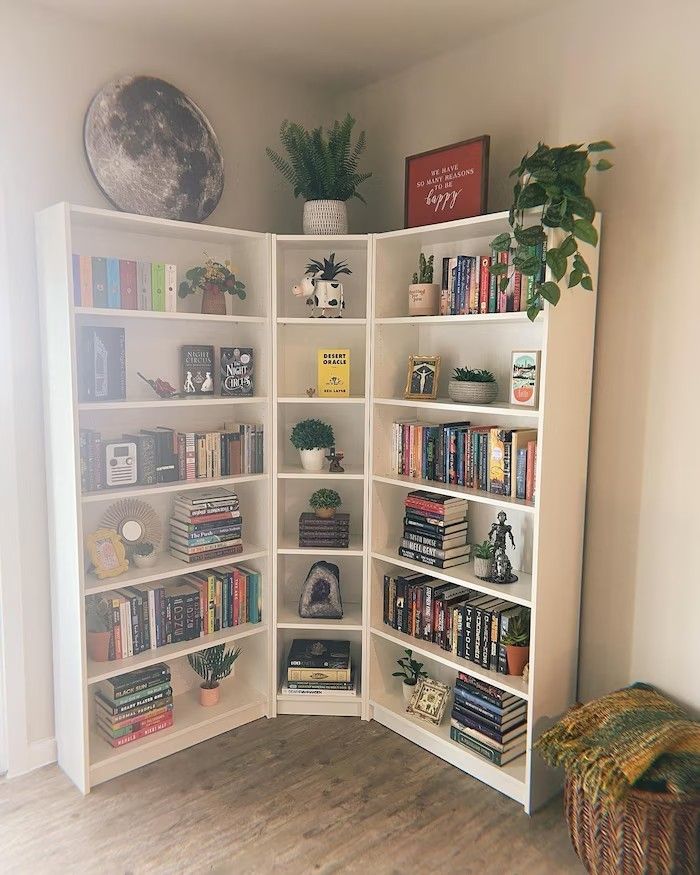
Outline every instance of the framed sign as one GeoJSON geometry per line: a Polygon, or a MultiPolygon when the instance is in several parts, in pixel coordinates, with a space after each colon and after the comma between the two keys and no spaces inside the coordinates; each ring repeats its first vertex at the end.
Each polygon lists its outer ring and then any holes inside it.
{"type": "Polygon", "coordinates": [[[440,367],[440,356],[409,355],[407,379],[404,398],[410,400],[434,400],[437,396],[440,367]]]}
{"type": "Polygon", "coordinates": [[[407,228],[450,221],[484,214],[487,208],[488,164],[490,139],[488,135],[478,137],[410,156],[405,159],[405,224],[407,228]]]}

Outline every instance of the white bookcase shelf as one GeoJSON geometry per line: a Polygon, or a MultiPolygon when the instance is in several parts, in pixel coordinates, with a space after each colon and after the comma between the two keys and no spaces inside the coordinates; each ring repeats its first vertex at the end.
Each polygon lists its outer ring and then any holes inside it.
{"type": "MultiPolygon", "coordinates": [[[[383,234],[338,236],[266,235],[60,204],[36,216],[46,370],[53,375],[46,398],[48,493],[50,502],[57,739],[60,765],[84,793],[96,784],[258,718],[280,714],[355,716],[375,720],[533,810],[554,793],[559,778],[532,755],[533,739],[575,700],[578,626],[596,294],[575,290],[555,310],[547,306],[534,324],[522,313],[419,317],[407,316],[407,285],[421,251],[441,258],[488,252],[491,238],[508,228],[505,213],[383,234]],[[251,563],[263,577],[263,623],[228,629],[112,663],[92,663],[86,655],[84,596],[177,576],[233,562],[251,563]],[[133,569],[111,581],[86,573],[83,543],[108,502],[131,496],[150,499],[165,524],[173,494],[204,485],[232,485],[240,492],[248,540],[238,557],[185,564],[162,552],[151,569],[133,569]],[[224,420],[265,423],[265,474],[80,493],[78,430],[83,424],[117,435],[134,428],[164,424],[181,429],[213,428],[224,420]],[[404,634],[383,623],[383,575],[413,571],[531,608],[530,681],[489,671],[425,641],[404,634]],[[413,418],[435,423],[467,418],[474,424],[538,429],[537,498],[532,502],[395,474],[390,461],[392,422],[413,418]],[[203,316],[194,297],[179,301],[176,314],[73,306],[71,253],[176,262],[180,274],[201,261],[203,249],[213,258],[233,261],[248,287],[247,301],[230,300],[227,316],[203,316]],[[390,674],[407,646],[419,655],[431,675],[451,685],[460,671],[528,700],[527,752],[501,769],[449,739],[449,718],[436,727],[406,715],[399,683],[390,674]],[[498,510],[505,510],[517,540],[513,558],[518,582],[502,587],[476,578],[471,563],[441,570],[398,556],[404,497],[412,488],[469,499],[469,542],[483,541],[498,510]],[[114,751],[93,732],[92,689],[103,679],[166,659],[174,672],[175,720],[174,727],[114,751]],[[258,397],[159,400],[134,373],[177,381],[173,349],[191,342],[255,346],[258,397]],[[293,637],[349,638],[357,683],[356,697],[291,695],[281,693],[287,652],[293,637]],[[124,326],[127,338],[127,400],[102,404],[78,403],[76,387],[76,327],[89,324],[124,326]],[[352,519],[349,549],[299,548],[296,524],[312,492],[323,484],[338,490],[352,519]],[[341,319],[312,318],[305,302],[290,293],[309,260],[332,252],[349,263],[353,274],[343,277],[346,307],[341,319]],[[215,708],[201,709],[187,655],[210,644],[239,641],[244,651],[215,708]],[[294,424],[304,418],[321,418],[333,426],[337,448],[345,453],[343,474],[304,471],[288,437],[294,424]],[[342,620],[311,620],[298,617],[299,596],[310,565],[319,558],[338,564],[345,611],[342,620]],[[306,394],[316,383],[317,348],[339,347],[351,349],[351,397],[330,399],[306,394]],[[508,392],[511,351],[541,349],[540,404],[536,410],[511,406],[508,392]],[[456,404],[447,397],[448,376],[457,365],[488,368],[496,375],[500,392],[492,405],[456,404]],[[410,353],[441,354],[442,368],[436,401],[404,400],[407,360],[410,353]]],[[[585,255],[597,283],[597,250],[585,255]]]]}

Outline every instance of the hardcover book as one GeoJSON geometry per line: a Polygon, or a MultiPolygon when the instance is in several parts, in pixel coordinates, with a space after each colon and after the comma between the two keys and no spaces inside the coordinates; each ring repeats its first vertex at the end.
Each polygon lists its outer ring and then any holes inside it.
{"type": "Polygon", "coordinates": [[[79,366],[79,394],[81,402],[100,402],[126,399],[126,369],[125,332],[123,328],[111,327],[83,326],[80,333],[78,362],[79,366]]]}
{"type": "Polygon", "coordinates": [[[177,266],[174,264],[164,264],[164,291],[165,311],[170,312],[177,312],[177,266]]]}
{"type": "Polygon", "coordinates": [[[121,308],[134,310],[138,309],[137,292],[137,270],[135,261],[127,260],[120,260],[120,282],[121,308]]]}
{"type": "Polygon", "coordinates": [[[139,261],[137,264],[137,301],[139,310],[147,311],[152,309],[152,300],[151,283],[152,277],[151,262],[139,261]]]}
{"type": "Polygon", "coordinates": [[[107,295],[107,263],[105,258],[101,257],[92,257],[93,306],[97,308],[107,308],[108,304],[107,295]]]}
{"type": "Polygon", "coordinates": [[[318,349],[317,354],[317,391],[319,396],[328,397],[347,397],[350,393],[350,349],[318,349]]]}
{"type": "Polygon", "coordinates": [[[213,395],[214,387],[213,375],[214,371],[214,347],[206,345],[190,345],[181,347],[182,392],[191,395],[213,395]]]}
{"type": "Polygon", "coordinates": [[[152,277],[151,275],[151,282],[152,310],[157,311],[165,311],[165,265],[161,262],[156,262],[151,264],[152,277]]]}
{"type": "Polygon", "coordinates": [[[107,275],[107,307],[118,310],[121,306],[121,288],[119,259],[113,258],[106,259],[107,275]]]}
{"type": "Polygon", "coordinates": [[[252,348],[229,347],[221,347],[220,352],[220,391],[222,396],[243,397],[254,396],[254,352],[252,348]]]}
{"type": "Polygon", "coordinates": [[[344,640],[294,639],[290,647],[287,663],[287,667],[322,669],[320,668],[343,669],[348,669],[350,665],[350,641],[344,640]]]}

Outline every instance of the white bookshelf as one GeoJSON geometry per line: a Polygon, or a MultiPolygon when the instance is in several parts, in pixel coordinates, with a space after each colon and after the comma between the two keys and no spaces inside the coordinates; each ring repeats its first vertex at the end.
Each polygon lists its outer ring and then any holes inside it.
{"type": "MultiPolygon", "coordinates": [[[[262,716],[293,714],[352,716],[375,720],[533,810],[555,792],[559,778],[530,753],[533,739],[575,700],[579,609],[596,293],[565,291],[559,308],[547,307],[533,325],[524,313],[423,317],[407,317],[407,285],[421,251],[441,257],[488,252],[490,240],[508,227],[506,213],[384,234],[326,237],[265,235],[59,204],[36,217],[46,373],[51,373],[46,399],[57,743],[61,767],[84,793],[93,785],[262,716]],[[132,569],[113,582],[86,574],[82,543],[110,502],[130,495],[148,500],[165,523],[174,492],[193,488],[188,482],[80,493],[78,430],[83,424],[110,435],[153,425],[205,429],[236,417],[265,424],[265,473],[205,481],[206,485],[231,485],[239,492],[246,522],[244,554],[235,558],[263,572],[263,623],[231,629],[113,663],[91,664],[85,652],[84,596],[130,584],[170,579],[209,562],[185,566],[164,552],[150,569],[132,569]],[[436,578],[531,608],[530,682],[482,669],[434,645],[399,633],[382,622],[383,575],[427,570],[436,578]],[[435,422],[469,419],[473,423],[538,429],[537,501],[520,501],[472,489],[399,476],[390,467],[391,423],[413,417],[435,422]],[[230,258],[249,288],[247,301],[232,300],[226,317],[199,314],[199,298],[178,301],[179,313],[97,310],[72,306],[71,252],[177,262],[180,275],[201,260],[203,250],[216,259],[230,258]],[[399,682],[390,675],[405,646],[419,655],[431,675],[452,685],[459,670],[528,700],[528,751],[501,769],[449,740],[449,719],[436,728],[406,715],[399,682]],[[472,563],[441,571],[398,556],[404,496],[416,487],[469,500],[470,543],[483,540],[498,510],[506,510],[517,544],[513,559],[519,581],[502,587],[475,578],[472,563]],[[174,668],[175,723],[172,728],[114,751],[92,733],[91,687],[105,678],[164,659],[174,668]],[[178,381],[177,350],[184,342],[256,347],[256,398],[160,401],[134,373],[178,381]],[[281,693],[282,669],[293,637],[348,638],[358,671],[357,697],[288,695],[281,693]],[[77,403],[75,329],[82,324],[123,325],[127,336],[127,400],[102,405],[77,403]],[[304,302],[290,293],[308,260],[331,253],[351,263],[352,277],[344,277],[346,308],[342,319],[312,319],[304,302]],[[323,485],[339,490],[352,521],[349,549],[314,549],[298,547],[298,518],[313,491],[323,485]],[[210,643],[240,641],[244,652],[215,709],[200,709],[186,655],[210,643]],[[344,474],[305,472],[288,438],[295,422],[312,416],[331,423],[344,456],[344,474]],[[311,564],[322,557],[340,566],[343,620],[304,620],[298,616],[298,597],[311,564]],[[351,348],[351,397],[343,399],[308,398],[305,389],[316,385],[316,351],[323,346],[351,348]],[[508,374],[512,349],[541,349],[540,408],[528,410],[508,404],[508,374]],[[456,365],[489,368],[499,380],[499,397],[492,405],[454,404],[447,396],[447,380],[456,365]],[[440,353],[443,364],[437,400],[422,402],[403,399],[408,354],[440,353]]],[[[585,255],[597,282],[597,250],[585,255]]]]}

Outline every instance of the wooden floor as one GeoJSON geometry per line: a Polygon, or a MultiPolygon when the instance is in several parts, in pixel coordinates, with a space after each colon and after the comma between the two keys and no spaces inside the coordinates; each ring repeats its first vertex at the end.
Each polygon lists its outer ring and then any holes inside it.
{"type": "Polygon", "coordinates": [[[346,873],[369,875],[420,873],[500,875],[552,875],[584,872],[570,847],[559,799],[531,819],[516,804],[377,724],[346,718],[280,717],[273,721],[261,720],[98,787],[84,799],[54,765],[12,781],[0,780],[0,872],[27,875],[90,873],[128,875],[170,873],[283,873],[287,875],[346,873]]]}

